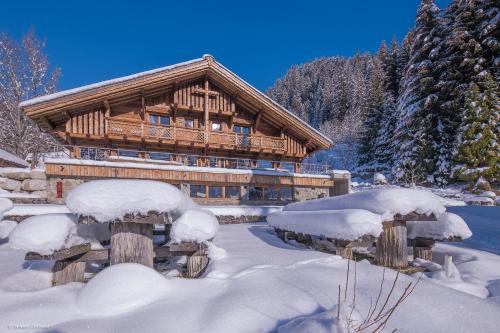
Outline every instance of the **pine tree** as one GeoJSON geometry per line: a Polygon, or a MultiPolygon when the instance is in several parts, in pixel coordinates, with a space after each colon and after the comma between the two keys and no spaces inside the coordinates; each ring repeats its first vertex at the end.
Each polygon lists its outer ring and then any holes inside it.
{"type": "Polygon", "coordinates": [[[464,124],[460,130],[458,139],[459,145],[454,159],[457,164],[454,170],[454,176],[460,179],[467,180],[471,183],[476,181],[479,177],[483,177],[490,181],[498,181],[500,178],[499,170],[500,157],[500,146],[498,142],[500,135],[498,126],[500,122],[500,105],[498,93],[499,89],[498,84],[490,77],[485,80],[483,90],[475,83],[471,83],[470,88],[466,96],[464,120],[464,124]]]}
{"type": "Polygon", "coordinates": [[[404,70],[397,107],[399,120],[396,129],[395,142],[398,147],[394,169],[396,177],[403,181],[408,181],[408,176],[412,178],[410,182],[425,182],[435,169],[436,149],[436,138],[438,137],[439,123],[436,110],[437,95],[435,90],[436,80],[431,58],[440,43],[440,31],[439,10],[432,0],[422,0],[417,15],[416,25],[413,31],[413,39],[410,46],[409,59],[404,70]]]}

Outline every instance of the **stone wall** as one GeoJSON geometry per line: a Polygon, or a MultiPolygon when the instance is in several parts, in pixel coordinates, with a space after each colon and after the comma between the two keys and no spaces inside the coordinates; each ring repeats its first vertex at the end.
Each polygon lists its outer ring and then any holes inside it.
{"type": "Polygon", "coordinates": [[[330,189],[328,188],[322,188],[300,187],[294,187],[294,200],[297,201],[302,201],[321,198],[330,196],[329,195],[330,189]]]}
{"type": "Polygon", "coordinates": [[[266,220],[266,216],[252,215],[231,216],[229,215],[218,215],[217,218],[220,224],[231,224],[248,223],[261,222],[265,222],[266,220]]]}
{"type": "Polygon", "coordinates": [[[47,188],[46,195],[48,202],[52,203],[61,204],[65,204],[65,199],[70,191],[79,185],[85,182],[84,180],[80,179],[53,178],[49,178],[47,182],[47,188]],[[62,197],[60,198],[57,197],[57,183],[62,183],[62,197]]]}
{"type": "Polygon", "coordinates": [[[40,200],[45,201],[47,194],[47,181],[45,173],[43,170],[36,169],[10,168],[0,168],[0,189],[1,189],[11,192],[11,195],[15,202],[20,203],[40,203],[40,200]]]}

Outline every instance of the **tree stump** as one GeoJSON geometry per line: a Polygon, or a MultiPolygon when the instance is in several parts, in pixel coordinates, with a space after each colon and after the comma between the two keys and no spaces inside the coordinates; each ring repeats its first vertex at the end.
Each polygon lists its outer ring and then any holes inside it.
{"type": "Polygon", "coordinates": [[[84,274],[85,270],[86,262],[79,262],[69,259],[64,260],[59,260],[55,262],[53,269],[53,274],[52,285],[54,286],[63,285],[67,283],[74,282],[84,282],[84,274]]]}
{"type": "Polygon", "coordinates": [[[376,250],[376,263],[381,266],[397,268],[404,268],[408,266],[407,249],[407,232],[406,221],[400,220],[395,220],[393,221],[389,221],[383,222],[383,230],[377,241],[376,250]]]}
{"type": "Polygon", "coordinates": [[[204,271],[207,266],[209,261],[208,257],[205,253],[201,251],[198,251],[192,255],[187,257],[187,264],[186,262],[187,269],[185,275],[186,278],[196,278],[200,276],[204,271]]]}
{"type": "Polygon", "coordinates": [[[413,249],[413,255],[414,259],[416,258],[420,258],[425,260],[432,261],[432,248],[435,244],[435,240],[431,239],[420,238],[416,238],[414,242],[413,249]]]}
{"type": "Polygon", "coordinates": [[[111,239],[110,262],[111,265],[122,263],[136,263],[151,267],[153,267],[154,250],[153,243],[153,224],[141,223],[116,222],[111,224],[111,239]]]}

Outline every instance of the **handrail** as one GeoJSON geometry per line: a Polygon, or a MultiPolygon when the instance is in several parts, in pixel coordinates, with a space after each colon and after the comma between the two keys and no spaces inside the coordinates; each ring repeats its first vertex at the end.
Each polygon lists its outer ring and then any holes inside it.
{"type": "MultiPolygon", "coordinates": [[[[201,143],[205,142],[205,134],[204,130],[200,129],[181,127],[170,125],[166,126],[139,122],[110,119],[107,120],[106,133],[111,134],[125,135],[146,137],[159,138],[167,140],[176,140],[200,142],[201,143]]],[[[208,142],[217,144],[230,145],[239,147],[275,149],[280,150],[285,150],[285,140],[281,138],[277,138],[268,136],[250,135],[226,132],[210,131],[208,134],[208,142]]]]}
{"type": "Polygon", "coordinates": [[[329,173],[330,169],[328,165],[288,162],[289,161],[261,160],[213,156],[207,156],[187,154],[178,154],[161,151],[151,151],[96,147],[60,145],[52,145],[48,151],[40,154],[40,160],[44,161],[48,159],[80,159],[102,161],[129,161],[153,163],[162,163],[191,166],[224,168],[237,169],[253,169],[274,170],[280,172],[292,172],[302,174],[306,174],[325,175],[329,173]]]}

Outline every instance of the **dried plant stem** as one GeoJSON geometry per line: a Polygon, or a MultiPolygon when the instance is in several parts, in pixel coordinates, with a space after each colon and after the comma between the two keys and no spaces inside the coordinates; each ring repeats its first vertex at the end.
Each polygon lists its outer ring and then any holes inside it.
{"type": "Polygon", "coordinates": [[[347,295],[349,279],[350,271],[350,261],[348,258],[347,274],[346,278],[346,282],[344,292],[344,303],[347,299],[347,295]]]}

